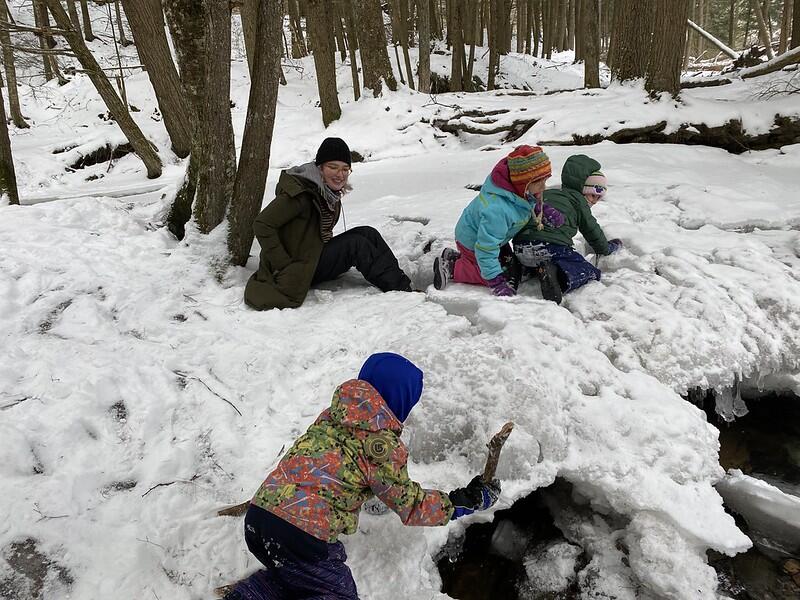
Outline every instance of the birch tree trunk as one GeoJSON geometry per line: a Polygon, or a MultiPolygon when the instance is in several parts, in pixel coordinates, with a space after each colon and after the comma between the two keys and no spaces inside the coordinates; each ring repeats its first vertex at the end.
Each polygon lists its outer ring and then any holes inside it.
{"type": "Polygon", "coordinates": [[[2,92],[2,88],[0,88],[0,194],[8,196],[10,205],[19,205],[19,199],[13,160],[2,92]]]}
{"type": "Polygon", "coordinates": [[[122,0],[123,7],[127,15],[140,59],[144,65],[156,95],[157,102],[172,143],[172,151],[182,159],[190,154],[192,139],[192,129],[184,95],[166,36],[162,8],[159,0],[122,0]]]}
{"type": "Polygon", "coordinates": [[[79,30],[73,29],[71,20],[58,0],[44,0],[54,18],[59,29],[64,30],[64,36],[76,56],[100,95],[114,119],[118,124],[136,153],[145,165],[149,179],[161,176],[162,164],[153,146],[132,118],[103,71],[84,42],[79,30]]]}
{"type": "Polygon", "coordinates": [[[7,7],[5,0],[3,0],[0,9],[0,44],[2,44],[2,50],[4,67],[9,98],[9,106],[12,120],[15,126],[22,129],[30,127],[22,115],[19,99],[14,54],[11,45],[10,33],[6,28],[9,22],[7,7]]]}
{"type": "Polygon", "coordinates": [[[318,91],[321,107],[323,123],[325,127],[341,117],[341,109],[339,105],[335,71],[336,67],[332,16],[328,0],[309,0],[307,23],[312,44],[318,91]]]}
{"type": "Polygon", "coordinates": [[[242,266],[246,264],[253,241],[253,223],[262,205],[268,170],[280,74],[281,44],[283,17],[282,1],[276,0],[261,0],[256,13],[256,31],[253,57],[253,69],[247,113],[238,169],[236,175],[229,215],[228,247],[233,264],[242,266]]]}

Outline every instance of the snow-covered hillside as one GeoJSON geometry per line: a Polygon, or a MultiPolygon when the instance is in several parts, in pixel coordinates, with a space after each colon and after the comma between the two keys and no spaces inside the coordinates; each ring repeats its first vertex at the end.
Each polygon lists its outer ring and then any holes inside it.
{"type": "MultiPolygon", "coordinates": [[[[248,499],[285,447],[327,406],[336,384],[354,376],[369,353],[392,350],[406,355],[425,371],[425,391],[406,428],[413,477],[428,486],[449,489],[464,484],[483,467],[486,440],[508,419],[517,423],[499,465],[503,507],[560,476],[595,510],[595,516],[565,524],[565,535],[588,552],[596,590],[617,597],[716,598],[716,574],[706,563],[707,548],[733,555],[750,547],[712,485],[724,475],[718,463],[717,433],[700,410],[680,397],[691,387],[726,389],[737,379],[796,382],[800,357],[800,145],[736,156],[717,149],[671,145],[614,145],[547,148],[556,176],[570,153],[587,153],[601,162],[612,190],[594,212],[609,235],[625,241],[622,252],[598,260],[604,278],[567,296],[561,307],[542,300],[536,282],[524,283],[516,299],[494,299],[487,290],[454,285],[439,293],[431,287],[433,258],[450,243],[458,215],[497,160],[513,147],[494,136],[444,134],[425,122],[459,108],[508,109],[541,119],[516,144],[599,131],[617,122],[723,122],[735,115],[756,129],[800,108],[779,98],[767,102],[753,97],[759,81],[685,93],[685,107],[646,101],[641,88],[615,86],[591,96],[579,91],[539,97],[487,93],[428,96],[409,91],[352,102],[345,65],[340,71],[343,117],[323,131],[310,60],[285,71],[290,84],[281,89],[266,202],[281,168],[310,159],[324,135],[341,136],[368,161],[354,165],[352,193],[344,201],[347,227],[370,224],[381,231],[421,293],[378,293],[355,272],[311,292],[301,309],[258,313],[242,304],[243,285],[257,263],[257,243],[247,268],[225,268],[222,228],[205,237],[192,230],[180,244],[160,225],[184,166],[172,154],[145,74],[127,80],[135,118],[158,147],[167,167],[161,179],[149,181],[135,156],[68,172],[69,153],[50,154],[55,148],[123,141],[116,125],[97,117],[106,111],[85,77],[22,99],[33,128],[11,133],[23,206],[0,206],[0,475],[4,483],[0,536],[2,585],[29,585],[9,565],[8,547],[30,538],[51,564],[42,588],[47,598],[208,598],[211,588],[252,572],[258,565],[244,546],[240,519],[215,517],[217,507],[248,499]]],[[[434,556],[449,536],[490,512],[437,529],[405,529],[397,518],[363,515],[359,532],[344,541],[363,599],[441,598],[434,556]]],[[[247,66],[236,63],[232,81],[235,130],[241,137],[248,87],[247,66]]],[[[557,87],[580,87],[578,67],[533,70],[543,78],[559,73],[557,87]]]]}

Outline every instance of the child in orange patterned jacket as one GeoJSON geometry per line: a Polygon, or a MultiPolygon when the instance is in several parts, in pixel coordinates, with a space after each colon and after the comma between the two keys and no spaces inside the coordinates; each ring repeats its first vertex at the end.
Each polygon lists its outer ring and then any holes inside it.
{"type": "Polygon", "coordinates": [[[332,597],[357,600],[356,586],[346,562],[346,553],[337,536],[356,532],[361,505],[375,495],[398,515],[406,526],[439,526],[475,511],[488,509],[496,502],[500,489],[498,480],[486,483],[478,475],[465,487],[449,492],[425,489],[410,479],[407,470],[408,450],[400,439],[404,421],[422,394],[423,372],[404,357],[391,353],[373,354],[364,364],[357,379],[347,381],[337,388],[331,404],[286,453],[255,494],[245,518],[245,539],[249,550],[267,567],[239,583],[226,597],[231,600],[259,600],[263,598],[332,597]]]}

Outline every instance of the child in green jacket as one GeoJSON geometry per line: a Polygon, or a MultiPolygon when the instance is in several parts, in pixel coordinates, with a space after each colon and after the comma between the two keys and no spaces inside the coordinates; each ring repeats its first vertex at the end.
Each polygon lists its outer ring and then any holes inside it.
{"type": "Polygon", "coordinates": [[[573,248],[573,238],[579,231],[598,255],[609,255],[623,245],[620,239],[607,240],[602,229],[592,214],[591,208],[604,197],[607,191],[607,181],[599,162],[585,155],[573,155],[568,158],[563,167],[561,189],[545,189],[542,200],[544,204],[559,211],[565,218],[560,226],[540,223],[538,219],[532,219],[513,239],[515,253],[524,266],[530,268],[539,279],[544,299],[561,303],[562,294],[573,290],[593,280],[600,280],[601,272],[573,248]]]}

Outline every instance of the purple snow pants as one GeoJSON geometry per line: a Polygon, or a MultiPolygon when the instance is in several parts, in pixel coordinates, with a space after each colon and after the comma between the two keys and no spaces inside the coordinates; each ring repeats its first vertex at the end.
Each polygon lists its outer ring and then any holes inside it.
{"type": "Polygon", "coordinates": [[[225,600],[358,600],[357,589],[350,570],[345,563],[346,553],[341,541],[331,544],[319,540],[263,509],[251,505],[245,519],[245,540],[249,549],[266,568],[239,582],[225,600]]]}

